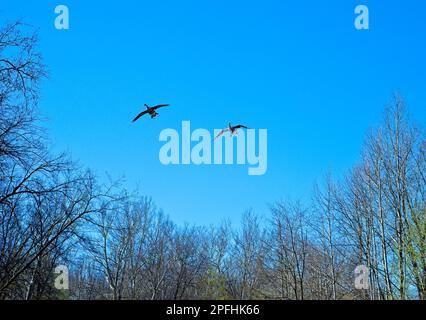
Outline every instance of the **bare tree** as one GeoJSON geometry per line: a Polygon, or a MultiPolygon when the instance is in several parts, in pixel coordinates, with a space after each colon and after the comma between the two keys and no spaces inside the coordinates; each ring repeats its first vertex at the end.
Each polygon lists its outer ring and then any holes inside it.
{"type": "Polygon", "coordinates": [[[38,83],[47,74],[36,49],[37,39],[35,35],[26,36],[24,26],[20,23],[13,23],[0,30],[0,190],[0,298],[17,297],[30,299],[44,297],[47,283],[51,287],[51,271],[68,244],[76,236],[79,223],[88,215],[97,210],[101,193],[92,174],[79,169],[63,155],[51,156],[47,149],[42,131],[38,126],[36,114],[38,83]]]}

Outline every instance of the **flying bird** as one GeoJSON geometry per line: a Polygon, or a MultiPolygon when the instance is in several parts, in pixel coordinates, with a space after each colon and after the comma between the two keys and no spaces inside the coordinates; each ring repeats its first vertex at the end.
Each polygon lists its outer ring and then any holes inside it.
{"type": "Polygon", "coordinates": [[[156,111],[156,110],[160,108],[169,106],[169,104],[161,104],[151,107],[150,107],[146,104],[145,103],[146,110],[143,111],[136,116],[132,121],[133,122],[137,121],[139,118],[146,114],[149,114],[151,117],[151,119],[154,118],[159,115],[156,111]]]}
{"type": "Polygon", "coordinates": [[[236,134],[238,129],[245,128],[243,129],[247,129],[249,128],[245,126],[240,124],[235,126],[231,126],[231,123],[229,123],[228,128],[223,129],[215,138],[216,139],[218,138],[225,133],[228,132],[232,135],[236,134]]]}

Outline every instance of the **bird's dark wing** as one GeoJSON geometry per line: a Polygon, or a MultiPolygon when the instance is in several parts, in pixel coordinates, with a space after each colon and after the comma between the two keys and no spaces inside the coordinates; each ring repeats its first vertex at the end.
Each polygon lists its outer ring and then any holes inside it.
{"type": "Polygon", "coordinates": [[[155,110],[163,107],[169,106],[169,104],[161,104],[157,105],[151,108],[155,110]]]}
{"type": "Polygon", "coordinates": [[[146,110],[142,112],[137,115],[132,121],[133,122],[137,121],[139,118],[148,113],[148,110],[146,110]]]}
{"type": "Polygon", "coordinates": [[[240,124],[238,125],[237,125],[232,128],[237,129],[243,128],[248,129],[248,127],[240,124]]]}
{"type": "Polygon", "coordinates": [[[219,132],[219,133],[215,138],[215,140],[225,133],[229,131],[229,128],[228,128],[221,130],[221,132],[219,132]]]}

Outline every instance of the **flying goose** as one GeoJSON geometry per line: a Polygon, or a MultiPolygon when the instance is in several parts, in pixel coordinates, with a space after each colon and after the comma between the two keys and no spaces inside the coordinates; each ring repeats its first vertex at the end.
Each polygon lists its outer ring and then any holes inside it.
{"type": "Polygon", "coordinates": [[[161,104],[151,107],[150,107],[146,104],[144,104],[146,108],[147,109],[143,111],[136,116],[132,121],[133,122],[137,121],[139,118],[146,114],[149,114],[151,117],[151,119],[156,117],[159,114],[155,111],[158,109],[164,107],[169,106],[169,104],[161,104]]]}
{"type": "Polygon", "coordinates": [[[231,123],[229,123],[228,128],[223,129],[215,138],[216,139],[225,133],[229,131],[231,135],[233,135],[237,133],[237,130],[241,128],[247,129],[249,128],[245,126],[240,124],[235,126],[231,126],[231,123]]]}

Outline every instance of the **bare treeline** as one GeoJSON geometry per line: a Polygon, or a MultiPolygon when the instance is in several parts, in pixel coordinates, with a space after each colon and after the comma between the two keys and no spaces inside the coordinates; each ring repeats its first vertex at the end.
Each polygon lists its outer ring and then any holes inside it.
{"type": "Polygon", "coordinates": [[[226,222],[212,227],[177,226],[146,197],[129,194],[118,186],[101,184],[92,173],[77,166],[64,155],[52,156],[37,117],[38,85],[47,73],[37,49],[37,37],[26,32],[26,27],[20,23],[12,23],[0,29],[0,299],[426,299],[426,141],[423,129],[417,128],[408,120],[403,100],[397,94],[387,109],[382,125],[368,135],[360,162],[343,179],[333,179],[330,174],[313,191],[312,201],[306,204],[285,202],[274,203],[269,213],[260,218],[250,211],[243,215],[241,225],[235,228],[226,222]],[[70,289],[63,291],[54,288],[54,268],[65,264],[70,270],[70,289]],[[365,265],[368,270],[368,289],[356,289],[355,267],[365,265]]]}

